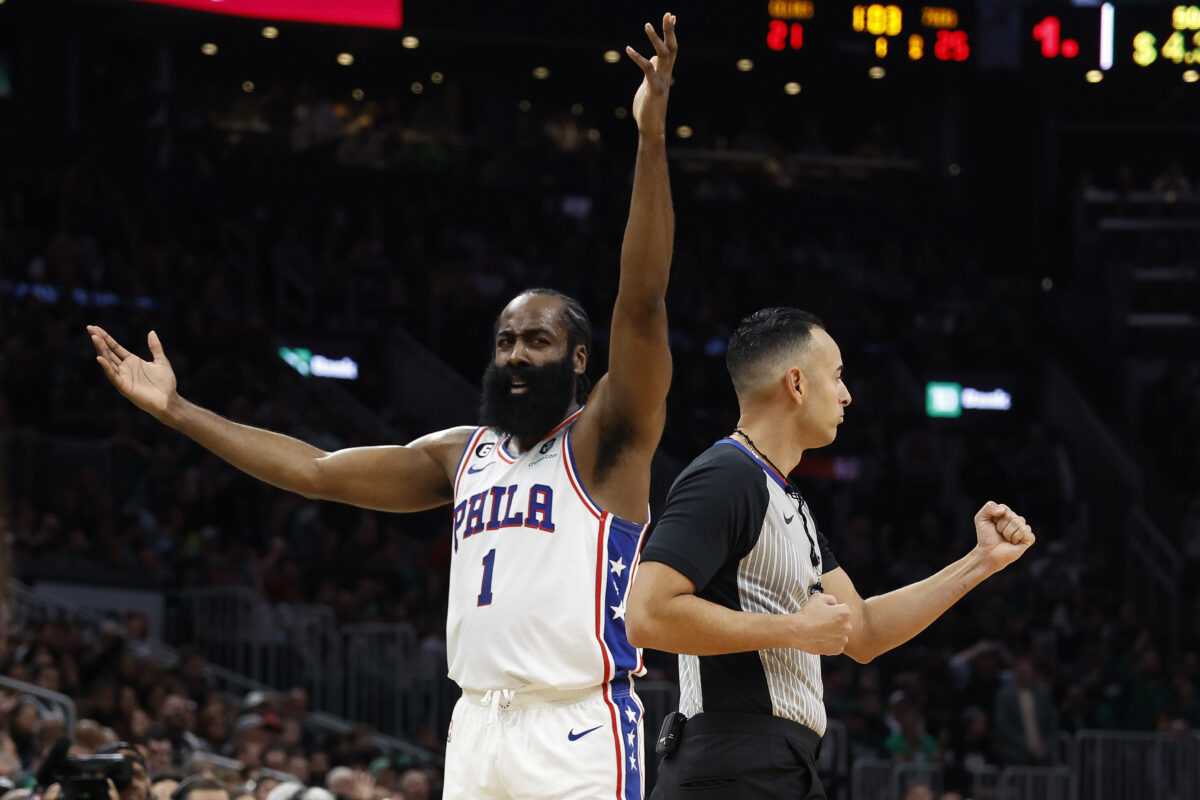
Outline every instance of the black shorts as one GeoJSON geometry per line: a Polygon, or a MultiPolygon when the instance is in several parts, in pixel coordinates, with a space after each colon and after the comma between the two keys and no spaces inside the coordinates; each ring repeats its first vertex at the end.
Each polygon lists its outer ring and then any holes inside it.
{"type": "Polygon", "coordinates": [[[718,712],[698,714],[685,723],[677,751],[660,759],[652,800],[827,800],[817,775],[815,759],[820,737],[807,727],[778,717],[744,713],[718,712]]]}

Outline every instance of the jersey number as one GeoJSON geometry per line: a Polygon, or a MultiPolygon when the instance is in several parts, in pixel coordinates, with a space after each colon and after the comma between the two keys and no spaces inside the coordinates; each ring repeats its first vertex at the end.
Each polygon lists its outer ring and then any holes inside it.
{"type": "Polygon", "coordinates": [[[492,549],[483,557],[482,562],[484,569],[480,594],[478,595],[477,606],[483,606],[490,605],[492,601],[492,593],[491,588],[493,571],[495,559],[495,549],[492,549]]]}

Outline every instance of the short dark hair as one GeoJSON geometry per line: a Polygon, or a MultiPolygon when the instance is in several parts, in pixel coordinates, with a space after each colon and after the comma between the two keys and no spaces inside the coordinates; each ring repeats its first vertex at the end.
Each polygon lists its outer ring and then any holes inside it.
{"type": "Polygon", "coordinates": [[[730,338],[726,353],[726,364],[738,396],[754,385],[757,370],[767,358],[777,357],[787,350],[806,347],[811,341],[813,327],[824,329],[822,321],[810,312],[788,307],[773,307],[760,310],[742,319],[730,338]]]}
{"type": "MultiPolygon", "coordinates": [[[[573,354],[576,347],[582,345],[590,354],[592,337],[592,326],[589,315],[577,299],[553,289],[541,287],[524,290],[517,297],[532,295],[550,296],[557,299],[562,303],[561,322],[567,333],[568,356],[573,354]]],[[[576,377],[576,401],[581,403],[586,402],[593,384],[585,372],[576,377]]],[[[498,314],[492,328],[494,333],[498,331],[500,317],[498,314]]]]}
{"type": "Polygon", "coordinates": [[[224,785],[217,781],[200,775],[192,775],[180,782],[170,795],[170,800],[187,800],[193,791],[206,790],[216,790],[225,792],[226,796],[229,797],[229,791],[224,785]]]}

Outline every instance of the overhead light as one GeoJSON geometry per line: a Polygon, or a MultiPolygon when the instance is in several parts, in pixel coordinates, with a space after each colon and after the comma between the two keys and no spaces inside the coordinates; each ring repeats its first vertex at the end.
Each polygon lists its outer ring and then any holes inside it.
{"type": "Polygon", "coordinates": [[[410,87],[411,92],[417,95],[421,94],[424,90],[424,86],[421,82],[417,81],[412,83],[410,87]]]}
{"type": "Polygon", "coordinates": [[[518,102],[518,110],[524,113],[531,111],[531,103],[528,99],[524,99],[518,102]]]}
{"type": "Polygon", "coordinates": [[[601,141],[601,134],[599,130],[595,128],[588,128],[585,134],[586,138],[591,142],[595,143],[601,141]]]}
{"type": "Polygon", "coordinates": [[[539,66],[533,69],[532,74],[535,79],[542,80],[546,79],[550,75],[549,69],[543,66],[539,66]]]}
{"type": "Polygon", "coordinates": [[[748,58],[742,58],[737,61],[736,64],[737,69],[742,72],[748,72],[754,69],[754,62],[748,58]]]}
{"type": "Polygon", "coordinates": [[[1193,69],[1188,69],[1182,75],[1182,79],[1187,83],[1195,83],[1200,80],[1200,73],[1193,69]]]}
{"type": "Polygon", "coordinates": [[[1095,84],[1100,82],[1103,80],[1104,76],[1102,71],[1097,69],[1087,70],[1085,74],[1085,80],[1090,83],[1095,84]]]}
{"type": "Polygon", "coordinates": [[[687,125],[679,125],[676,130],[676,135],[682,139],[689,139],[693,134],[693,129],[687,125]]]}
{"type": "Polygon", "coordinates": [[[261,33],[264,38],[271,39],[276,39],[279,35],[279,29],[273,26],[266,26],[262,28],[261,33]]]}
{"type": "Polygon", "coordinates": [[[583,114],[584,108],[581,103],[576,103],[571,106],[571,113],[575,116],[580,116],[583,114]]]}
{"type": "Polygon", "coordinates": [[[873,66],[868,71],[869,77],[876,80],[882,79],[886,74],[886,70],[881,66],[873,66]]]}
{"type": "Polygon", "coordinates": [[[800,83],[793,81],[785,83],[783,88],[784,92],[789,95],[796,95],[800,93],[802,88],[800,83]]]}
{"type": "Polygon", "coordinates": [[[342,66],[351,66],[354,62],[354,56],[350,53],[346,52],[342,52],[338,54],[336,59],[338,64],[342,66]]]}
{"type": "Polygon", "coordinates": [[[404,36],[401,41],[401,46],[405,49],[416,49],[421,44],[417,36],[404,36]]]}
{"type": "Polygon", "coordinates": [[[624,107],[618,107],[614,110],[614,114],[617,119],[623,119],[627,118],[628,114],[628,109],[624,107]]]}
{"type": "Polygon", "coordinates": [[[248,93],[252,93],[255,89],[255,85],[253,81],[247,80],[243,82],[242,87],[243,92],[248,93]]]}
{"type": "Polygon", "coordinates": [[[359,88],[354,88],[352,91],[352,98],[357,101],[361,101],[365,96],[363,89],[359,88]]]}
{"type": "Polygon", "coordinates": [[[618,63],[620,60],[620,54],[618,51],[610,49],[605,51],[603,54],[603,58],[605,62],[612,64],[618,63]]]}
{"type": "Polygon", "coordinates": [[[948,167],[948,171],[949,175],[954,176],[959,176],[961,173],[961,166],[956,163],[951,163],[948,167]]]}
{"type": "Polygon", "coordinates": [[[201,49],[202,54],[209,56],[215,55],[218,51],[218,46],[214,43],[209,42],[202,44],[201,49]]]}
{"type": "Polygon", "coordinates": [[[430,79],[431,83],[436,84],[440,84],[444,81],[444,77],[443,73],[436,71],[431,74],[430,79]]]}

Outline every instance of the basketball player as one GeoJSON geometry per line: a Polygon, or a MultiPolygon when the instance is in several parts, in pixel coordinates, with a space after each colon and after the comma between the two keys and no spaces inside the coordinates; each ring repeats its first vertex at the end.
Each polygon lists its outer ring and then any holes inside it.
{"type": "Polygon", "coordinates": [[[647,521],[651,458],[662,433],[671,369],[665,304],[674,226],[665,153],[666,105],[677,48],[674,15],[665,14],[661,39],[649,23],[644,27],[656,54],[648,60],[629,47],[627,53],[644,73],[632,107],[640,135],[630,212],[621,254],[619,289],[612,315],[609,370],[581,407],[576,387],[586,368],[591,323],[579,303],[553,291],[534,289],[513,298],[496,320],[494,357],[483,376],[482,427],[458,427],[424,436],[405,446],[357,448],[328,453],[286,436],[233,423],[183,400],[157,334],[147,337],[153,361],[142,361],[97,327],[89,327],[100,364],[118,390],[141,408],[256,478],[302,495],[401,513],[451,504],[453,548],[447,626],[449,675],[464,690],[452,717],[446,757],[445,799],[642,798],[642,709],[631,679],[642,671],[641,652],[629,645],[624,630],[625,597],[647,521]]]}
{"type": "Polygon", "coordinates": [[[680,710],[659,739],[666,751],[652,798],[740,798],[825,798],[814,767],[815,751],[826,726],[819,656],[843,653],[863,663],[911,639],[984,579],[1019,558],[1035,539],[1024,518],[990,500],[974,516],[977,544],[968,555],[925,580],[864,601],[837,562],[799,492],[788,477],[806,450],[831,444],[850,402],[839,349],[816,316],[796,309],[772,307],[747,317],[731,337],[726,361],[741,408],[737,428],[685,468],[670,491],[664,512],[645,548],[627,607],[628,638],[638,646],[679,653],[680,710]]]}

